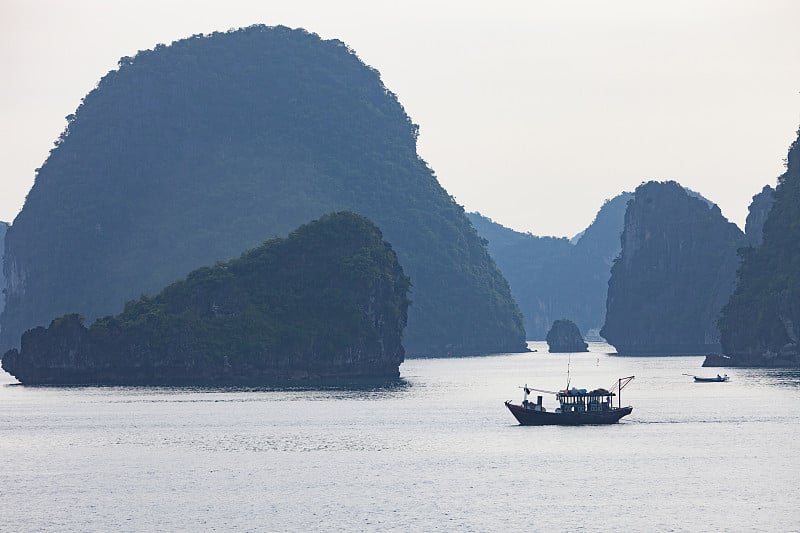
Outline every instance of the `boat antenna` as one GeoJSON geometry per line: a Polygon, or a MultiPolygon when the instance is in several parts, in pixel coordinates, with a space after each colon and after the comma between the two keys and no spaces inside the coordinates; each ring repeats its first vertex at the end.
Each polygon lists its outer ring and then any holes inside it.
{"type": "Polygon", "coordinates": [[[570,371],[571,355],[571,351],[568,356],[567,378],[566,390],[569,390],[570,382],[570,371]]]}

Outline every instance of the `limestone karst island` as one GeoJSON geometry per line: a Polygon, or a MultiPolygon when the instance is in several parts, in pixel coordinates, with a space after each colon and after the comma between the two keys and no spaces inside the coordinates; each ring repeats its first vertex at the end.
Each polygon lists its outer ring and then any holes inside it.
{"type": "Polygon", "coordinates": [[[125,57],[85,97],[36,176],[35,183],[13,224],[0,226],[4,244],[0,338],[4,368],[25,383],[217,383],[397,377],[403,357],[451,357],[527,351],[526,340],[555,340],[553,351],[582,351],[587,341],[607,340],[621,355],[704,355],[709,366],[800,366],[798,237],[800,169],[797,140],[790,146],[785,174],[753,197],[745,233],[726,219],[714,202],[672,181],[647,181],[602,203],[591,225],[571,239],[515,232],[477,213],[467,214],[442,187],[416,148],[418,129],[375,69],[364,64],[348,46],[301,29],[259,26],[195,36],[125,57]],[[282,292],[248,270],[273,280],[287,276],[282,292]],[[304,235],[329,235],[310,244],[295,244],[304,235]],[[370,245],[357,252],[348,238],[370,245]]]}
{"type": "Polygon", "coordinates": [[[0,317],[0,348],[18,347],[22,333],[68,313],[79,313],[88,321],[119,312],[128,300],[156,292],[197,268],[232,258],[272,237],[283,237],[297,227],[332,211],[349,210],[370,218],[391,244],[412,284],[408,323],[403,342],[409,356],[482,354],[526,351],[523,318],[507,284],[460,205],[441,187],[432,170],[417,154],[417,130],[394,94],[383,83],[377,71],[365,65],[343,42],[284,27],[255,26],[235,31],[196,36],[122,58],[117,69],[105,75],[68,120],[68,126],[38,173],[25,204],[7,234],[5,261],[7,276],[6,310],[0,317]]]}
{"type": "Polygon", "coordinates": [[[172,284],[156,295],[129,302],[121,314],[99,318],[87,328],[76,313],[54,319],[47,328],[37,327],[23,334],[21,350],[12,349],[2,359],[2,368],[24,384],[113,384],[182,385],[350,383],[396,379],[404,356],[402,337],[407,317],[409,283],[390,245],[384,241],[379,229],[363,216],[340,211],[294,230],[286,239],[276,238],[243,254],[240,258],[195,270],[184,280],[172,284]]]}

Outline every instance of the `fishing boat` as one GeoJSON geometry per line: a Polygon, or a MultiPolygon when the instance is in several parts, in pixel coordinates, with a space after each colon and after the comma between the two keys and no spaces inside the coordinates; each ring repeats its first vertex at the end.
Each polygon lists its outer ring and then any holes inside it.
{"type": "Polygon", "coordinates": [[[695,382],[707,383],[710,382],[726,382],[730,380],[727,374],[720,376],[718,373],[716,377],[703,377],[693,376],[695,382]]]}
{"type": "Polygon", "coordinates": [[[600,388],[589,391],[575,388],[561,390],[557,392],[531,388],[526,385],[522,387],[524,394],[522,404],[516,405],[509,400],[504,403],[520,425],[530,426],[549,425],[593,425],[617,423],[622,418],[632,412],[632,406],[622,406],[620,392],[635,376],[619,378],[611,390],[600,388]],[[542,396],[538,394],[536,403],[527,400],[532,391],[554,394],[560,406],[549,412],[542,404],[542,396]],[[617,400],[617,406],[613,406],[615,396],[617,400]]]}

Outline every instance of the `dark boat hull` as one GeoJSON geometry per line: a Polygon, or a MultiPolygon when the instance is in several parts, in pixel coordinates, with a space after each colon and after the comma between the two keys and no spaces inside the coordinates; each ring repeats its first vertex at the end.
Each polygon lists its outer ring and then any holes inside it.
{"type": "Polygon", "coordinates": [[[521,425],[530,426],[553,425],[567,425],[571,426],[582,425],[601,425],[617,423],[623,417],[632,412],[632,407],[615,408],[608,411],[592,412],[559,413],[538,411],[524,408],[506,401],[505,405],[511,412],[521,425]]]}
{"type": "Polygon", "coordinates": [[[727,382],[729,378],[725,377],[721,377],[719,378],[715,377],[711,378],[707,378],[697,377],[695,375],[694,380],[696,382],[704,383],[719,382],[727,382]]]}

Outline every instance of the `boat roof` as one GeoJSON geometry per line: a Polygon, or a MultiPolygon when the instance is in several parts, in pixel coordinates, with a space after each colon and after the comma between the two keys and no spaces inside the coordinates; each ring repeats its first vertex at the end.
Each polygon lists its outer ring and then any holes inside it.
{"type": "Polygon", "coordinates": [[[568,389],[562,390],[557,393],[557,396],[616,396],[616,394],[605,389],[600,388],[589,391],[585,389],[568,389]]]}

